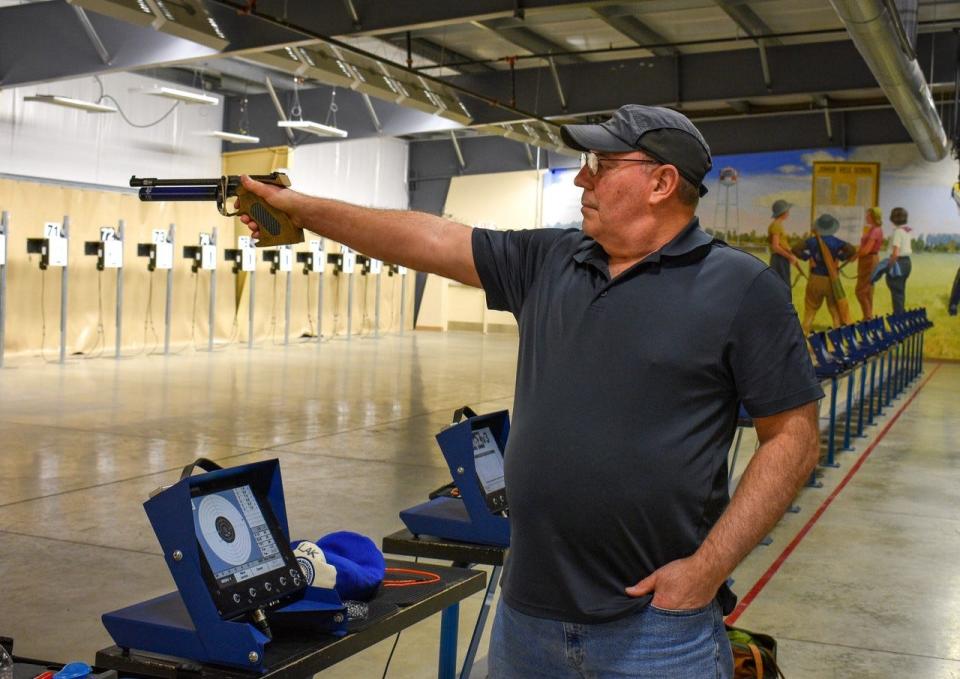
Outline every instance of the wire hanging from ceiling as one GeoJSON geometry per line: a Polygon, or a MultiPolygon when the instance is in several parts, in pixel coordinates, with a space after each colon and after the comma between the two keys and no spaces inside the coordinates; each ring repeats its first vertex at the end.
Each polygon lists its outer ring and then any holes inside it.
{"type": "Polygon", "coordinates": [[[111,101],[125,122],[129,125],[136,128],[147,128],[155,126],[161,123],[167,118],[179,107],[182,102],[175,102],[168,111],[155,121],[144,124],[139,124],[134,122],[127,116],[118,100],[111,95],[105,93],[104,86],[99,76],[93,75],[100,91],[96,103],[100,103],[104,101],[111,101]]]}

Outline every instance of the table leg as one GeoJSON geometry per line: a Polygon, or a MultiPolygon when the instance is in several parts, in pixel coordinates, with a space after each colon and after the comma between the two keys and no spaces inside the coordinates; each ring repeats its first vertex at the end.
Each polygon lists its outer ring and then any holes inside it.
{"type": "Polygon", "coordinates": [[[456,679],[456,663],[459,613],[459,604],[454,604],[443,610],[441,616],[440,644],[439,655],[438,679],[456,679]]]}
{"type": "Polygon", "coordinates": [[[470,679],[471,673],[484,628],[490,611],[501,574],[502,566],[494,566],[490,576],[485,596],[464,661],[459,679],[470,679]]]}

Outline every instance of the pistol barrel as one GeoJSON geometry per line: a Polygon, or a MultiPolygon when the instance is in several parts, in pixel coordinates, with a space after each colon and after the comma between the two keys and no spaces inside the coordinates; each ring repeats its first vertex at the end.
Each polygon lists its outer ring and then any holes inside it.
{"type": "Polygon", "coordinates": [[[130,180],[130,187],[137,187],[170,186],[207,186],[216,187],[220,182],[220,178],[208,178],[174,179],[140,178],[133,176],[130,180]]]}
{"type": "Polygon", "coordinates": [[[206,186],[198,185],[191,185],[171,186],[161,185],[159,186],[145,186],[139,189],[139,197],[141,201],[215,201],[218,197],[219,188],[215,185],[206,186]]]}

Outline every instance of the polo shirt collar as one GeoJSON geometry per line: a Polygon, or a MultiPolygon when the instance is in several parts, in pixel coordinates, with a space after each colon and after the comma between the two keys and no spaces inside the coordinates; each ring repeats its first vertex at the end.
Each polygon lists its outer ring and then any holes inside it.
{"type": "MultiPolygon", "coordinates": [[[[663,257],[670,258],[681,257],[690,253],[696,249],[712,243],[714,239],[701,229],[698,217],[694,216],[688,225],[669,242],[657,251],[647,256],[643,261],[644,263],[659,262],[663,257]]],[[[601,245],[588,236],[584,235],[582,240],[573,255],[574,262],[581,263],[599,260],[606,264],[608,260],[608,256],[601,245]]]]}

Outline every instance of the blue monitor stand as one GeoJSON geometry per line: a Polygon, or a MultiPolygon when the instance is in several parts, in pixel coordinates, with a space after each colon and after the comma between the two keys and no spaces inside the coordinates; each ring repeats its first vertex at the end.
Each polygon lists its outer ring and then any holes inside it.
{"type": "Polygon", "coordinates": [[[400,512],[400,517],[411,533],[465,542],[505,547],[509,546],[510,534],[506,496],[503,478],[503,456],[509,432],[509,416],[506,410],[477,416],[468,406],[455,411],[452,424],[437,434],[436,438],[451,473],[459,497],[441,496],[400,512]]]}
{"type": "Polygon", "coordinates": [[[119,647],[262,672],[269,670],[264,664],[264,649],[271,642],[270,631],[278,635],[292,627],[342,636],[346,628],[345,608],[334,590],[308,589],[289,546],[289,533],[279,463],[277,459],[224,469],[202,458],[184,468],[180,482],[153,495],[144,506],[177,587],[177,591],[102,615],[103,624],[119,647]],[[201,467],[209,473],[192,476],[193,467],[201,467]]]}

